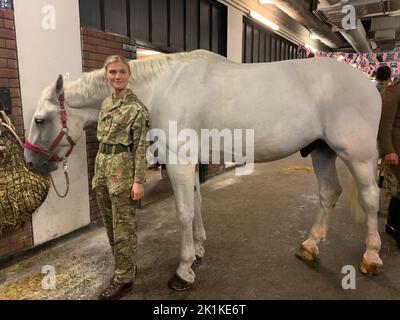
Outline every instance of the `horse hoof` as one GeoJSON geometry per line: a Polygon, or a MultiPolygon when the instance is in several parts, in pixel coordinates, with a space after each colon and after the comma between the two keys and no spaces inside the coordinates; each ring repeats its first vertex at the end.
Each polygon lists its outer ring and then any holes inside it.
{"type": "Polygon", "coordinates": [[[368,276],[374,276],[378,275],[381,271],[383,265],[382,263],[370,262],[366,261],[368,260],[363,259],[359,266],[359,268],[360,272],[368,276]]]}
{"type": "Polygon", "coordinates": [[[310,251],[302,245],[299,249],[295,254],[299,259],[309,262],[313,262],[316,261],[317,256],[316,253],[310,251]]]}
{"type": "Polygon", "coordinates": [[[168,286],[169,288],[177,291],[181,291],[188,290],[192,288],[193,288],[193,283],[187,282],[189,281],[184,280],[175,273],[173,277],[168,281],[168,286]]]}
{"type": "Polygon", "coordinates": [[[191,267],[192,269],[200,267],[200,266],[202,263],[202,257],[200,257],[196,255],[196,260],[193,262],[191,267]]]}

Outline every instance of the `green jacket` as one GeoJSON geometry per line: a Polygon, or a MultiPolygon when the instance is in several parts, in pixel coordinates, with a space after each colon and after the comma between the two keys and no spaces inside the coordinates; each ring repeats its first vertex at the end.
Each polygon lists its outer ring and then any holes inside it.
{"type": "Polygon", "coordinates": [[[379,128],[378,137],[378,142],[381,156],[394,152],[400,155],[400,80],[384,88],[381,93],[382,97],[382,110],[379,128]]]}

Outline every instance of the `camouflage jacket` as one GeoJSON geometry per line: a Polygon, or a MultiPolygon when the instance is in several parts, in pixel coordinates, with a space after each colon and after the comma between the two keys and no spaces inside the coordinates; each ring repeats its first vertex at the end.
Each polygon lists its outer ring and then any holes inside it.
{"type": "Polygon", "coordinates": [[[145,171],[147,166],[146,155],[146,151],[148,144],[146,137],[149,126],[149,116],[147,108],[144,105],[132,91],[128,88],[128,92],[122,98],[116,99],[112,96],[105,99],[103,103],[98,117],[97,134],[97,138],[100,143],[115,145],[121,144],[127,146],[133,145],[134,161],[135,168],[134,173],[134,182],[139,182],[143,183],[145,179],[145,171]]]}
{"type": "Polygon", "coordinates": [[[382,98],[382,110],[379,128],[378,137],[378,142],[381,156],[391,153],[395,152],[400,154],[400,81],[398,81],[388,86],[381,92],[382,98]]]}

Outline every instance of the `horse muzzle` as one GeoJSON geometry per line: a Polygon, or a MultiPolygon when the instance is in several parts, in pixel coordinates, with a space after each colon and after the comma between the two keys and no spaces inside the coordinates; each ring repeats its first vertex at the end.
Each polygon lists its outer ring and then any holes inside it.
{"type": "Polygon", "coordinates": [[[38,154],[33,152],[33,151],[25,149],[24,155],[25,157],[25,161],[28,168],[34,172],[42,174],[47,174],[58,169],[58,164],[56,161],[52,161],[50,156],[46,154],[38,154]]]}

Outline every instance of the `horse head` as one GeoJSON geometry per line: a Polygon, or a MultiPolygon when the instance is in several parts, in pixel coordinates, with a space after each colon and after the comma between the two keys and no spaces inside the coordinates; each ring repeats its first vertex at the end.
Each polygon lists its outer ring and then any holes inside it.
{"type": "Polygon", "coordinates": [[[25,141],[25,159],[28,166],[34,171],[42,173],[48,173],[57,169],[59,162],[67,158],[72,151],[73,147],[83,132],[84,121],[78,116],[77,111],[70,107],[64,97],[64,79],[60,74],[55,83],[49,86],[42,91],[37,108],[33,116],[27,138],[25,141]]]}

